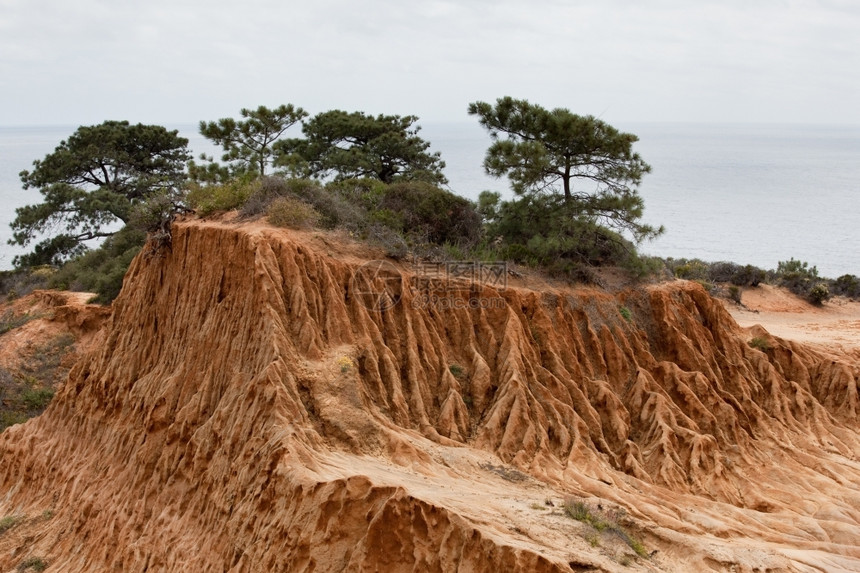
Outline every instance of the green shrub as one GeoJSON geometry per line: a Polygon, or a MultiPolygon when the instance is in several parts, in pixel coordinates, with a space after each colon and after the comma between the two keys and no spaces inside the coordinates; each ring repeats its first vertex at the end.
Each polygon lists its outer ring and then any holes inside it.
{"type": "Polygon", "coordinates": [[[729,298],[738,304],[741,304],[741,291],[739,287],[733,284],[729,286],[729,298]]]}
{"type": "Polygon", "coordinates": [[[771,348],[770,344],[766,338],[762,337],[754,337],[748,343],[750,347],[757,349],[763,352],[767,352],[771,348]]]}
{"type": "Polygon", "coordinates": [[[225,183],[208,185],[192,184],[187,195],[188,205],[201,215],[208,215],[217,212],[238,209],[259,189],[260,184],[259,180],[249,175],[233,179],[225,183]]]}
{"type": "Polygon", "coordinates": [[[733,285],[740,286],[750,286],[755,287],[766,280],[766,271],[751,265],[746,265],[742,267],[738,267],[730,279],[730,281],[733,285]]]}
{"type": "Polygon", "coordinates": [[[38,316],[26,312],[21,314],[15,314],[12,310],[7,310],[0,318],[0,335],[4,334],[8,332],[24,325],[38,316]]]}
{"type": "Polygon", "coordinates": [[[449,370],[454,377],[458,379],[464,378],[466,373],[464,368],[458,364],[452,364],[449,366],[449,370]]]}
{"type": "MultiPolygon", "coordinates": [[[[564,514],[575,520],[585,522],[591,521],[593,518],[591,514],[589,506],[585,502],[573,500],[567,500],[563,506],[564,514]]],[[[602,530],[603,526],[599,526],[594,529],[602,530]]]]}
{"type": "Polygon", "coordinates": [[[31,389],[27,390],[22,394],[21,398],[25,406],[30,410],[44,410],[53,398],[54,394],[54,390],[49,388],[41,388],[37,389],[31,389]]]}
{"type": "Polygon", "coordinates": [[[40,557],[29,557],[20,563],[17,567],[17,572],[23,572],[31,569],[35,571],[40,572],[44,571],[48,566],[48,562],[40,557]]]}
{"type": "Polygon", "coordinates": [[[810,288],[807,297],[813,304],[820,305],[831,296],[827,284],[820,282],[810,288]]]}
{"type": "Polygon", "coordinates": [[[189,204],[202,214],[238,208],[241,216],[248,217],[266,213],[271,224],[291,227],[318,226],[326,228],[343,228],[383,247],[390,256],[401,258],[411,250],[417,256],[432,256],[439,254],[433,245],[474,246],[481,236],[481,220],[472,203],[430,183],[413,181],[389,184],[367,179],[353,179],[331,182],[324,187],[315,180],[271,176],[250,180],[246,177],[219,185],[193,186],[187,197],[189,204]]]}
{"type": "Polygon", "coordinates": [[[0,271],[0,294],[8,300],[12,300],[16,298],[28,295],[35,290],[48,288],[48,284],[55,270],[52,266],[37,266],[7,271],[0,271]]]}
{"type": "Polygon", "coordinates": [[[491,204],[497,197],[493,194],[483,194],[482,211],[485,217],[491,217],[491,222],[487,224],[486,235],[501,257],[511,261],[531,266],[538,266],[552,274],[573,278],[589,276],[588,267],[606,265],[619,265],[631,269],[639,259],[633,244],[617,233],[598,224],[593,220],[578,213],[574,205],[566,203],[562,197],[529,195],[515,200],[491,204]]]}
{"type": "Polygon", "coordinates": [[[285,179],[278,176],[267,176],[260,179],[256,184],[252,186],[252,191],[246,200],[239,206],[240,216],[245,217],[251,217],[264,214],[269,206],[275,199],[285,196],[289,194],[285,179]]]}
{"type": "Polygon", "coordinates": [[[682,279],[689,280],[695,280],[704,281],[709,278],[709,264],[697,259],[687,260],[681,259],[672,269],[675,276],[682,279]]]}
{"type": "Polygon", "coordinates": [[[706,280],[702,279],[694,279],[693,283],[694,282],[699,284],[710,294],[714,294],[716,288],[714,284],[706,280]]]}
{"type": "Polygon", "coordinates": [[[860,298],[860,279],[852,274],[847,274],[839,277],[830,283],[830,291],[835,295],[845,296],[851,298],[860,298]]]}
{"type": "Polygon", "coordinates": [[[24,423],[29,419],[27,415],[22,412],[12,411],[0,411],[0,432],[11,426],[24,423]]]}
{"type": "Polygon", "coordinates": [[[620,306],[618,310],[621,315],[627,322],[631,322],[632,318],[632,314],[630,310],[630,309],[625,306],[620,306]]]}
{"type": "Polygon", "coordinates": [[[792,292],[800,296],[808,297],[811,289],[819,282],[818,277],[818,272],[815,266],[809,267],[808,263],[791,258],[789,261],[780,261],[774,274],[778,285],[787,288],[792,292]]]}
{"type": "Polygon", "coordinates": [[[365,178],[351,178],[353,179],[336,180],[328,183],[325,188],[329,193],[339,196],[345,200],[356,209],[360,209],[366,212],[373,212],[379,209],[386,192],[388,185],[377,179],[365,178]]]}
{"type": "Polygon", "coordinates": [[[597,532],[611,532],[620,538],[639,556],[647,558],[649,555],[644,545],[638,540],[632,537],[620,523],[625,514],[623,509],[605,510],[599,507],[595,507],[582,501],[573,499],[566,499],[562,507],[564,514],[573,519],[589,525],[597,532]]]}
{"type": "Polygon", "coordinates": [[[379,202],[378,209],[390,211],[386,216],[394,224],[402,224],[401,228],[391,227],[396,230],[405,232],[435,244],[447,243],[472,246],[477,243],[481,236],[481,218],[472,202],[427,182],[410,181],[391,184],[384,189],[384,194],[379,202]]]}
{"type": "Polygon", "coordinates": [[[666,267],[663,260],[659,257],[653,256],[645,256],[639,255],[631,246],[631,250],[627,259],[621,261],[621,266],[636,278],[641,279],[652,276],[666,278],[671,278],[671,273],[666,267]]]}
{"type": "Polygon", "coordinates": [[[819,277],[816,266],[809,267],[808,263],[791,258],[789,261],[782,261],[778,262],[776,273],[779,278],[784,279],[789,279],[797,277],[812,279],[819,277]]]}
{"type": "Polygon", "coordinates": [[[320,215],[312,206],[294,197],[279,197],[272,202],[267,208],[266,213],[270,224],[281,227],[298,228],[302,228],[313,227],[319,221],[320,215]]]}
{"type": "Polygon", "coordinates": [[[319,225],[324,228],[330,229],[337,228],[343,228],[354,232],[363,229],[367,223],[367,211],[363,206],[352,201],[347,197],[323,187],[316,181],[297,179],[287,180],[289,192],[311,205],[320,214],[319,225]]]}
{"type": "Polygon", "coordinates": [[[387,208],[382,208],[370,212],[368,216],[370,223],[382,225],[391,229],[402,233],[405,226],[403,218],[401,215],[387,208]]]}
{"type": "Polygon", "coordinates": [[[146,235],[142,230],[126,227],[104,241],[99,248],[89,251],[67,263],[51,277],[49,285],[53,288],[67,289],[76,291],[93,292],[97,294],[95,301],[104,304],[110,303],[120,292],[125,274],[132,260],[140,251],[146,240],[146,235]]]}
{"type": "Polygon", "coordinates": [[[721,261],[707,264],[707,274],[706,278],[711,281],[721,283],[730,282],[735,275],[739,272],[740,266],[731,262],[721,261]]]}
{"type": "Polygon", "coordinates": [[[677,278],[700,281],[708,283],[725,283],[729,282],[737,286],[756,286],[766,280],[767,273],[763,270],[751,265],[742,266],[735,263],[722,261],[710,263],[699,259],[679,259],[667,258],[664,262],[668,270],[677,278]]]}
{"type": "Polygon", "coordinates": [[[0,518],[0,535],[13,528],[17,525],[24,520],[24,517],[16,515],[11,515],[0,518]]]}
{"type": "Polygon", "coordinates": [[[401,259],[407,255],[409,251],[409,246],[401,234],[394,230],[384,225],[375,224],[370,226],[366,231],[363,236],[368,242],[383,249],[386,255],[394,259],[401,259]]]}

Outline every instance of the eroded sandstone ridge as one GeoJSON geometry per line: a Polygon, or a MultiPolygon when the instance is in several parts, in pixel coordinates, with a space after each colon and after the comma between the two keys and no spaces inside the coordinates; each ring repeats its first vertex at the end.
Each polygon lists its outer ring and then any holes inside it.
{"type": "Polygon", "coordinates": [[[595,290],[543,289],[462,282],[449,284],[445,295],[467,300],[504,299],[504,304],[453,308],[422,304],[422,282],[403,264],[392,273],[357,273],[367,254],[319,234],[195,219],[175,224],[172,250],[135,259],[97,349],[82,357],[44,415],[0,434],[0,516],[20,516],[18,524],[0,534],[0,571],[10,571],[37,554],[55,571],[525,571],[615,570],[860,571],[860,451],[857,360],[759,334],[767,350],[754,349],[726,311],[695,283],[677,282],[612,295],[595,290]],[[551,509],[571,494],[626,509],[630,527],[654,555],[625,563],[605,547],[593,547],[581,534],[582,525],[551,509]],[[384,311],[367,304],[368,293],[385,293],[384,311]]]}

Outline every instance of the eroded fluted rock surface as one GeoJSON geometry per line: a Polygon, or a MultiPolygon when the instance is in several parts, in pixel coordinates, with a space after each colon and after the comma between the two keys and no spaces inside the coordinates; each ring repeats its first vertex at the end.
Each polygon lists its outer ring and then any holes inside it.
{"type": "Polygon", "coordinates": [[[626,507],[650,543],[665,555],[640,567],[685,570],[686,565],[716,569],[829,570],[860,568],[860,447],[857,363],[772,337],[767,352],[751,348],[727,312],[695,283],[674,283],[614,295],[592,290],[537,292],[520,286],[453,281],[443,296],[476,303],[457,308],[426,304],[426,281],[403,266],[365,273],[361,254],[312,234],[191,220],[176,224],[172,250],[134,261],[99,348],[82,358],[44,416],[0,435],[0,516],[51,514],[0,535],[0,570],[12,570],[27,554],[42,554],[60,571],[193,571],[568,571],[575,567],[614,568],[598,551],[551,536],[560,526],[471,501],[499,486],[483,481],[481,460],[496,460],[532,477],[511,496],[595,495],[626,507]]]}

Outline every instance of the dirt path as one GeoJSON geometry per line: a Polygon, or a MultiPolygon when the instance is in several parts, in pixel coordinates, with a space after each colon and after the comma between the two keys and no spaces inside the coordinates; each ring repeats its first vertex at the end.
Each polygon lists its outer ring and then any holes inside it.
{"type": "Polygon", "coordinates": [[[846,350],[860,349],[860,302],[852,301],[837,297],[819,306],[813,305],[785,290],[766,285],[761,286],[744,290],[742,296],[743,307],[729,302],[724,303],[738,324],[745,328],[758,324],[774,335],[785,339],[831,347],[837,345],[846,350]]]}

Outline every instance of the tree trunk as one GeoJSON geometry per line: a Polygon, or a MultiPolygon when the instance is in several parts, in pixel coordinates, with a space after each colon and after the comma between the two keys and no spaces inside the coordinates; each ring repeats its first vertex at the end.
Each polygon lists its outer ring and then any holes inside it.
{"type": "Polygon", "coordinates": [[[563,176],[563,184],[565,196],[565,202],[569,202],[572,198],[570,184],[571,177],[570,172],[570,165],[565,165],[565,170],[563,176]]]}

